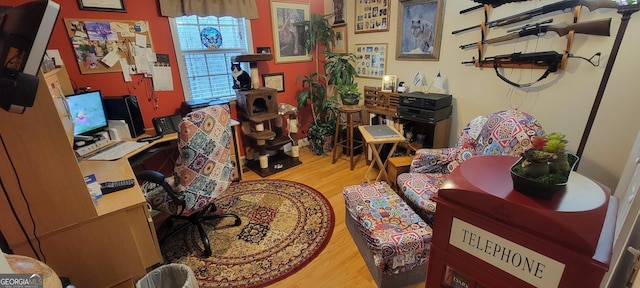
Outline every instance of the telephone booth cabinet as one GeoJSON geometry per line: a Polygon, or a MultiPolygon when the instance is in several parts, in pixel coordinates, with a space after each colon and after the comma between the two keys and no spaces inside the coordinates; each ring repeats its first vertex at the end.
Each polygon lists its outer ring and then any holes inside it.
{"type": "Polygon", "coordinates": [[[558,192],[549,200],[531,197],[514,190],[509,168],[518,161],[518,157],[490,155],[470,158],[453,171],[434,198],[437,203],[431,251],[426,283],[426,287],[482,288],[499,287],[598,287],[609,266],[612,251],[618,200],[610,195],[610,189],[573,171],[565,188],[558,192]]]}

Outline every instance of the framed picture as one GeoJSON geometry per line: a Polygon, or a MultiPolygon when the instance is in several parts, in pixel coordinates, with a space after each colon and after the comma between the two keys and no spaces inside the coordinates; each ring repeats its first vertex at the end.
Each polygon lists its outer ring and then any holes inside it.
{"type": "Polygon", "coordinates": [[[311,61],[311,55],[306,52],[304,41],[305,26],[299,25],[295,25],[295,23],[309,20],[309,4],[305,4],[285,2],[280,2],[271,0],[271,11],[274,45],[274,49],[275,63],[283,63],[311,61]]]}
{"type": "Polygon", "coordinates": [[[389,31],[390,5],[391,0],[355,0],[355,24],[354,26],[356,34],[361,33],[374,32],[389,31]]]}
{"type": "Polygon", "coordinates": [[[396,88],[396,79],[397,79],[396,75],[385,75],[382,78],[381,92],[395,92],[396,88]]]}
{"type": "Polygon", "coordinates": [[[284,74],[285,73],[282,72],[278,73],[264,74],[262,75],[264,87],[273,88],[277,90],[277,92],[283,92],[285,91],[284,82],[284,74]]]}
{"type": "Polygon", "coordinates": [[[387,44],[378,43],[380,44],[356,44],[355,50],[356,60],[356,69],[359,77],[372,78],[376,78],[381,79],[386,73],[386,62],[388,54],[387,44]]]}
{"type": "Polygon", "coordinates": [[[269,47],[257,47],[256,50],[258,54],[271,54],[271,48],[269,47]]]}
{"type": "Polygon", "coordinates": [[[335,38],[333,50],[334,53],[347,53],[348,48],[347,43],[347,30],[346,26],[342,25],[344,26],[334,27],[333,29],[335,34],[335,38]]]}
{"type": "Polygon", "coordinates": [[[396,59],[401,60],[438,60],[442,35],[443,15],[443,0],[413,0],[399,2],[398,21],[398,27],[396,49],[396,59]]]}
{"type": "Polygon", "coordinates": [[[79,10],[94,10],[98,11],[119,12],[127,12],[124,4],[124,0],[78,0],[79,10]]]}
{"type": "Polygon", "coordinates": [[[346,25],[345,18],[345,8],[344,1],[346,0],[333,0],[333,4],[334,8],[333,12],[334,20],[333,26],[339,26],[346,25]]]}

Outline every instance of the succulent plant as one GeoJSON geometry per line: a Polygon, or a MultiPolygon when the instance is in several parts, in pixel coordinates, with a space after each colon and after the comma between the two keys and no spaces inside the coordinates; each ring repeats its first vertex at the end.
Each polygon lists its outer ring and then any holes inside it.
{"type": "Polygon", "coordinates": [[[547,152],[554,153],[563,153],[566,149],[566,145],[569,141],[565,139],[565,135],[555,132],[554,132],[547,135],[547,142],[545,145],[543,150],[547,152]]]}

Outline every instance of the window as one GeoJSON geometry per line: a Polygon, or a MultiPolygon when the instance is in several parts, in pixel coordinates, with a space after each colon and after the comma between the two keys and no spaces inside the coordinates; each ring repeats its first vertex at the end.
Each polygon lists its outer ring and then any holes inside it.
{"type": "MultiPolygon", "coordinates": [[[[230,70],[230,60],[232,56],[249,53],[250,45],[250,36],[249,26],[245,18],[221,17],[210,16],[206,17],[190,16],[171,18],[171,27],[180,71],[180,75],[184,89],[185,100],[216,99],[235,99],[235,92],[232,88],[233,84],[233,77],[230,70]],[[221,35],[221,44],[213,40],[216,35],[221,35]],[[206,37],[201,37],[203,33],[206,37]]],[[[249,71],[248,63],[242,63],[244,71],[249,71]]]]}

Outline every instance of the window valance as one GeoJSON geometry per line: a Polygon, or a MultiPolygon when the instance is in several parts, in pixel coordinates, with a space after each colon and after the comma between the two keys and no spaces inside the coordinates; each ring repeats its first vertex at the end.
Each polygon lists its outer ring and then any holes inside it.
{"type": "Polygon", "coordinates": [[[207,16],[215,16],[219,17],[226,16],[232,16],[238,18],[243,17],[247,19],[255,19],[259,17],[255,0],[159,0],[161,15],[169,17],[176,17],[188,15],[207,16]]]}

